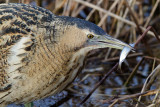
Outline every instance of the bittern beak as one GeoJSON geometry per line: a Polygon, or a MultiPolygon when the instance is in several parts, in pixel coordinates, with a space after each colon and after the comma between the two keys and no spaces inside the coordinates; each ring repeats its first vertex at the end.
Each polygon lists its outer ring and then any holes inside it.
{"type": "Polygon", "coordinates": [[[127,44],[123,42],[108,35],[106,35],[102,36],[101,37],[99,36],[98,40],[99,44],[97,45],[101,45],[103,47],[107,47],[114,48],[122,50],[124,47],[128,47],[132,50],[134,50],[134,48],[127,44]]]}

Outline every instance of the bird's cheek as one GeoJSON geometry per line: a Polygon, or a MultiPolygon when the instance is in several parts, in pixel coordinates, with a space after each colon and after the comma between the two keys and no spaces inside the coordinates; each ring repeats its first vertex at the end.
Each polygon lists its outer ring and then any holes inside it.
{"type": "Polygon", "coordinates": [[[87,48],[91,47],[89,48],[94,47],[95,47],[95,46],[94,42],[88,40],[86,43],[84,43],[83,47],[89,47],[87,48]]]}

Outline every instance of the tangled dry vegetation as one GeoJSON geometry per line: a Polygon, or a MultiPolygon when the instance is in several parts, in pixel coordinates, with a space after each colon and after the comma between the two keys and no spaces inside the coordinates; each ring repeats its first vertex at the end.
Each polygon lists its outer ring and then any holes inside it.
{"type": "Polygon", "coordinates": [[[160,106],[160,98],[159,94],[160,90],[160,82],[159,78],[160,64],[159,66],[160,58],[160,41],[159,37],[160,33],[160,0],[84,0],[36,0],[38,1],[30,0],[6,0],[6,2],[19,2],[23,3],[32,4],[37,3],[37,5],[42,6],[50,10],[57,15],[64,15],[68,16],[77,17],[90,21],[102,27],[108,34],[112,36],[128,43],[137,43],[135,48],[136,52],[131,52],[122,66],[122,71],[116,69],[116,67],[112,70],[118,61],[120,52],[119,50],[111,49],[101,49],[90,53],[87,60],[86,65],[82,72],[71,86],[67,90],[68,94],[63,98],[59,101],[54,104],[50,104],[53,106],[75,106],[78,104],[83,103],[83,106],[107,106],[111,107],[115,106],[144,107],[160,106]],[[96,84],[101,84],[100,86],[96,84]],[[89,93],[95,91],[94,93],[89,93]]]}

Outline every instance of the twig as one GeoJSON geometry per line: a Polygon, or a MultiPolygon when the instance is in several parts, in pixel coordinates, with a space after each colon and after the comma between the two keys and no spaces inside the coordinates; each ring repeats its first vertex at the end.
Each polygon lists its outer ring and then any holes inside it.
{"type": "MultiPolygon", "coordinates": [[[[59,10],[64,7],[64,6],[67,1],[68,0],[64,0],[60,3],[61,4],[57,6],[59,7],[55,6],[55,9],[51,12],[55,13],[58,13],[59,10]]],[[[59,0],[55,1],[56,2],[59,0]]],[[[47,6],[47,8],[48,8],[48,7],[47,6]]]]}
{"type": "Polygon", "coordinates": [[[11,0],[6,0],[6,3],[9,3],[10,1],[11,0]]]}
{"type": "MultiPolygon", "coordinates": [[[[113,107],[117,102],[123,100],[133,98],[140,96],[147,96],[156,94],[159,90],[151,90],[146,92],[133,94],[131,95],[127,95],[124,97],[118,98],[112,101],[113,102],[110,106],[109,104],[109,107],[113,107]]],[[[105,101],[102,102],[105,103],[105,101]]]]}
{"type": "MultiPolygon", "coordinates": [[[[102,18],[98,24],[98,26],[101,26],[104,22],[108,16],[108,14],[105,14],[102,18]]],[[[109,12],[111,12],[115,7],[119,1],[120,0],[115,0],[114,3],[113,3],[108,11],[109,12]]]]}
{"type": "MultiPolygon", "coordinates": [[[[141,91],[142,94],[145,90],[147,83],[152,75],[154,75],[154,73],[158,70],[156,69],[160,69],[160,64],[154,69],[155,70],[151,72],[151,73],[147,78],[145,82],[141,91]]],[[[141,96],[139,96],[138,100],[140,103],[141,97],[141,96]]],[[[138,104],[137,102],[136,107],[138,107],[139,103],[138,104]]]]}
{"type": "MultiPolygon", "coordinates": [[[[124,26],[124,22],[123,22],[119,20],[117,22],[116,33],[114,37],[117,38],[119,36],[121,31],[124,26]]],[[[122,18],[126,19],[128,13],[128,9],[127,7],[124,11],[124,13],[122,8],[120,11],[120,17],[122,15],[122,18]],[[123,15],[121,14],[123,13],[123,15]]],[[[134,0],[129,0],[129,5],[132,5],[134,0]]],[[[122,5],[124,9],[124,4],[125,0],[122,0],[123,4],[122,5]]],[[[137,28],[135,27],[131,26],[133,27],[131,28],[137,28]]]]}
{"type": "MultiPolygon", "coordinates": [[[[110,101],[111,102],[115,102],[113,101],[120,100],[118,101],[123,100],[131,98],[137,97],[141,95],[142,96],[147,96],[157,94],[155,93],[159,92],[159,89],[155,89],[157,90],[150,90],[143,93],[138,93],[130,95],[121,95],[121,97],[110,101]]],[[[109,102],[107,100],[103,100],[100,102],[105,103],[107,102],[105,101],[109,102]]],[[[111,97],[115,97],[117,96],[113,96],[111,97]]]]}
{"type": "Polygon", "coordinates": [[[157,40],[160,42],[160,38],[159,38],[158,34],[152,26],[151,29],[151,30],[154,34],[157,40]]]}
{"type": "Polygon", "coordinates": [[[128,78],[124,84],[125,88],[126,87],[133,77],[136,72],[138,68],[142,63],[144,59],[144,56],[140,61],[135,67],[131,73],[128,78]]]}
{"type": "Polygon", "coordinates": [[[125,0],[125,3],[131,14],[135,23],[137,27],[139,32],[142,32],[139,25],[138,21],[133,11],[130,7],[127,0],[125,0]]]}
{"type": "MultiPolygon", "coordinates": [[[[71,15],[74,17],[76,17],[80,12],[82,10],[87,6],[83,5],[77,9],[74,13],[74,14],[71,15]]],[[[87,0],[87,2],[91,2],[91,0],[87,0]]]]}
{"type": "MultiPolygon", "coordinates": [[[[148,30],[148,34],[152,36],[155,36],[153,32],[149,31],[148,30]]],[[[145,28],[141,26],[140,27],[144,33],[145,30],[146,32],[146,28],[145,28]]]]}
{"type": "Polygon", "coordinates": [[[19,3],[24,3],[24,0],[19,0],[19,3]]]}
{"type": "MultiPolygon", "coordinates": [[[[117,15],[102,8],[88,2],[81,0],[73,0],[87,6],[95,9],[109,15],[110,16],[115,18],[125,23],[134,27],[136,27],[136,24],[134,22],[124,19],[124,18],[117,15]]],[[[142,30],[143,31],[147,30],[143,27],[141,25],[140,27],[142,30]]],[[[154,36],[153,32],[149,31],[148,32],[149,34],[153,36],[154,36]]]]}
{"type": "MultiPolygon", "coordinates": [[[[113,21],[112,20],[111,30],[109,32],[110,36],[111,35],[114,29],[115,23],[116,25],[117,19],[115,17],[113,21]]],[[[120,13],[120,11],[123,6],[123,4],[124,0],[121,0],[121,1],[118,6],[118,8],[116,12],[117,15],[121,14],[120,13]]]]}
{"type": "Polygon", "coordinates": [[[160,92],[160,88],[159,88],[153,100],[152,99],[152,103],[156,103],[156,99],[157,99],[160,92]]]}
{"type": "Polygon", "coordinates": [[[69,16],[69,13],[71,9],[71,3],[72,5],[71,1],[72,2],[71,0],[67,0],[65,4],[64,9],[62,15],[67,16],[69,16]]]}
{"type": "Polygon", "coordinates": [[[102,12],[109,15],[110,16],[111,16],[118,19],[119,20],[130,25],[134,27],[136,27],[136,24],[131,21],[125,19],[117,15],[102,8],[88,2],[81,0],[75,0],[75,1],[87,6],[93,8],[102,12]]]}
{"type": "Polygon", "coordinates": [[[152,67],[152,71],[155,69],[156,59],[155,57],[153,63],[152,67]]]}
{"type": "Polygon", "coordinates": [[[41,8],[42,4],[42,0],[36,0],[37,6],[40,6],[41,8]]]}
{"type": "Polygon", "coordinates": [[[64,102],[66,102],[73,97],[73,94],[71,94],[72,92],[68,90],[67,89],[68,93],[71,93],[69,94],[63,98],[59,100],[59,101],[52,105],[49,106],[51,107],[57,107],[61,106],[64,102]]]}
{"type": "Polygon", "coordinates": [[[100,81],[92,90],[82,101],[79,105],[82,105],[84,102],[85,104],[85,102],[92,94],[97,88],[101,85],[112,72],[116,69],[117,69],[118,65],[118,63],[116,64],[115,65],[110,71],[105,74],[105,75],[100,81]]]}
{"type": "Polygon", "coordinates": [[[65,15],[66,12],[68,7],[69,0],[66,0],[66,3],[65,1],[63,11],[62,15],[65,15]]]}
{"type": "Polygon", "coordinates": [[[148,18],[144,26],[145,27],[147,27],[155,11],[157,7],[159,2],[160,2],[160,0],[157,0],[151,12],[149,17],[148,18]]]}
{"type": "Polygon", "coordinates": [[[155,60],[160,62],[160,59],[158,58],[156,58],[149,56],[144,56],[145,58],[154,60],[155,59],[155,60]]]}
{"type": "MultiPolygon", "coordinates": [[[[139,56],[142,56],[144,54],[142,53],[132,53],[134,54],[130,54],[126,57],[129,58],[131,58],[139,56]]],[[[108,58],[110,59],[103,60],[103,62],[114,61],[120,60],[119,59],[119,55],[118,57],[108,58]]]]}
{"type": "Polygon", "coordinates": [[[134,47],[136,47],[138,44],[144,37],[151,28],[151,26],[149,26],[144,33],[140,36],[136,42],[134,47]]]}
{"type": "MultiPolygon", "coordinates": [[[[143,36],[140,36],[136,42],[134,47],[136,47],[139,42],[140,44],[140,42],[151,28],[153,27],[149,26],[146,30],[142,35],[143,36]]],[[[123,99],[124,98],[120,99],[116,99],[109,107],[113,107],[113,105],[115,105],[118,101],[123,99]]],[[[140,64],[137,64],[136,68],[135,66],[135,70],[136,72],[137,66],[138,66],[142,63],[143,59],[138,63],[140,64]]],[[[143,91],[138,95],[140,96],[142,92],[143,94],[144,92],[143,91]]],[[[147,80],[145,81],[147,81],[150,76],[148,76],[147,80]]],[[[128,81],[131,79],[129,77],[128,81]]],[[[140,101],[141,97],[139,97],[139,99],[140,101]]],[[[126,85],[128,82],[126,82],[125,84],[126,85]]],[[[152,75],[152,74],[153,73],[149,74],[152,75]]],[[[144,88],[146,86],[142,87],[144,88]]],[[[132,75],[131,74],[131,76],[132,76],[132,75]]],[[[130,96],[130,98],[131,98],[131,97],[130,96]]],[[[143,90],[143,89],[142,89],[142,90],[143,90]]]]}
{"type": "MultiPolygon", "coordinates": [[[[92,9],[92,10],[86,18],[86,20],[89,20],[91,16],[95,11],[97,9],[92,9]]],[[[97,6],[99,6],[103,1],[104,0],[100,0],[99,2],[98,0],[97,6]]]]}

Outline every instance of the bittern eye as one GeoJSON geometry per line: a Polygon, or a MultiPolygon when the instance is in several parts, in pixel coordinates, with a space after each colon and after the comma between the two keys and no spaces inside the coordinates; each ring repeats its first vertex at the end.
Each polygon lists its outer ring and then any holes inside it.
{"type": "Polygon", "coordinates": [[[95,35],[89,34],[86,36],[90,39],[92,39],[94,36],[95,35]]]}

